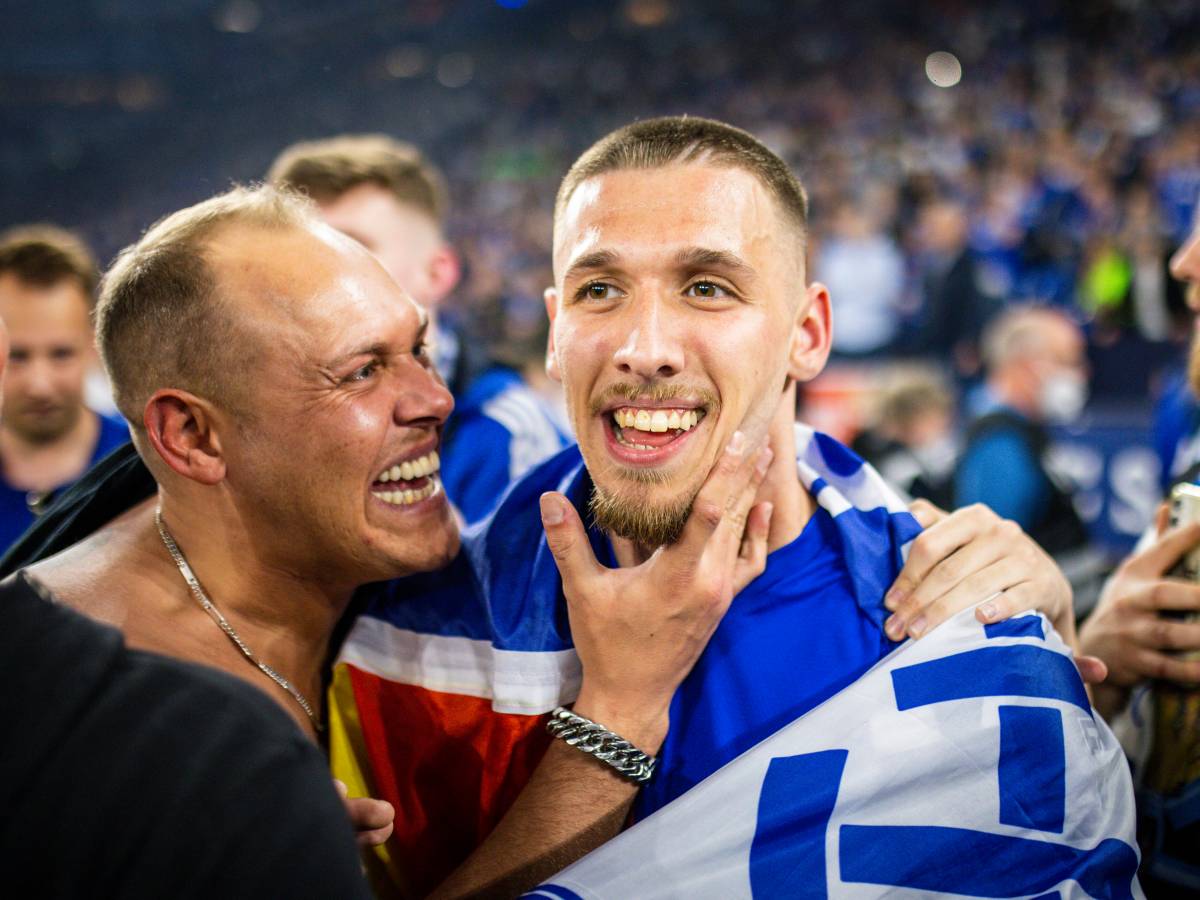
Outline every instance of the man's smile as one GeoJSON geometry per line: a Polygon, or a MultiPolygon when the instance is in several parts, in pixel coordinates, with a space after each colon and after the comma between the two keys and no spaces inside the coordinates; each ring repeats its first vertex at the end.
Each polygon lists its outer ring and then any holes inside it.
{"type": "Polygon", "coordinates": [[[651,401],[629,401],[602,414],[609,452],[624,464],[640,466],[654,466],[662,464],[682,450],[697,427],[706,417],[706,409],[702,406],[689,406],[676,399],[664,402],[674,405],[660,405],[651,401]]]}
{"type": "Polygon", "coordinates": [[[435,449],[418,456],[396,462],[382,471],[370,486],[373,497],[393,506],[410,506],[432,497],[440,491],[440,480],[437,475],[440,468],[440,457],[435,449]]]}

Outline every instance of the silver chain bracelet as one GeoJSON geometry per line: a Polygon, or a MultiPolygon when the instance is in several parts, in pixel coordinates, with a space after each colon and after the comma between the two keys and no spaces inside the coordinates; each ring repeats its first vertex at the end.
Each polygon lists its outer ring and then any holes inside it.
{"type": "Polygon", "coordinates": [[[560,705],[553,710],[547,723],[547,729],[551,735],[564,741],[569,745],[593,756],[610,766],[623,776],[638,784],[644,783],[652,777],[657,760],[639,750],[628,741],[588,718],[578,715],[560,705]]]}

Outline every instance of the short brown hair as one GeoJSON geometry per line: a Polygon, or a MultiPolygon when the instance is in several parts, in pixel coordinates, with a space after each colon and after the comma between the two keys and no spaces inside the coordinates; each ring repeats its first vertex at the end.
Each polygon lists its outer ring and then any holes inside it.
{"type": "Polygon", "coordinates": [[[73,233],[53,225],[36,224],[13,227],[0,234],[0,274],[12,273],[25,284],[47,287],[67,278],[76,281],[86,296],[89,304],[93,302],[99,273],[94,257],[84,242],[73,233]]]}
{"type": "Polygon", "coordinates": [[[301,191],[320,203],[333,200],[360,184],[373,184],[388,190],[402,203],[415,207],[428,215],[439,225],[443,223],[448,207],[446,186],[442,175],[413,145],[378,134],[345,135],[323,140],[297,143],[285,149],[269,168],[268,180],[272,183],[301,191]]]}
{"type": "Polygon", "coordinates": [[[783,160],[748,132],[715,120],[686,116],[672,116],[639,121],[623,127],[603,137],[576,160],[560,184],[555,206],[556,221],[578,186],[588,179],[607,172],[625,169],[655,169],[678,163],[703,162],[743,169],[756,177],[775,197],[784,213],[797,227],[803,239],[807,234],[808,200],[803,185],[783,160]]]}
{"type": "Polygon", "coordinates": [[[240,224],[270,230],[306,227],[318,221],[306,198],[284,189],[264,185],[236,188],[168,216],[153,225],[137,243],[124,249],[103,278],[95,315],[98,347],[112,384],[118,408],[135,429],[141,429],[144,405],[154,391],[163,387],[183,388],[245,415],[244,393],[228,382],[227,373],[238,371],[240,362],[233,356],[241,343],[235,315],[225,301],[215,273],[205,256],[219,230],[240,224]]]}

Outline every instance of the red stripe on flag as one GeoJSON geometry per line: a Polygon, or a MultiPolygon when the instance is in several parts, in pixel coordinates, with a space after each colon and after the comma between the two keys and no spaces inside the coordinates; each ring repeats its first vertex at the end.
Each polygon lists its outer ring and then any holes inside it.
{"type": "Polygon", "coordinates": [[[395,830],[390,842],[404,880],[422,895],[432,890],[482,842],[503,816],[528,781],[551,740],[543,727],[544,716],[495,713],[490,700],[440,692],[388,681],[348,665],[372,779],[379,796],[396,806],[395,830]]]}

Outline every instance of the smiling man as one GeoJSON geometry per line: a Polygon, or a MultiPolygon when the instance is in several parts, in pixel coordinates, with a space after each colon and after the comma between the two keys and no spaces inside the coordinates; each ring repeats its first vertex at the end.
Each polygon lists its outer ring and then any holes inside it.
{"type": "MultiPolygon", "coordinates": [[[[642,817],[672,801],[733,758],[855,681],[909,634],[918,635],[950,614],[991,597],[978,614],[987,621],[1039,603],[1054,614],[1070,602],[1061,574],[1018,528],[979,508],[959,512],[925,532],[872,470],[835,441],[793,423],[796,384],[819,374],[830,350],[830,297],[805,275],[806,207],[805,192],[785,164],[750,135],[720,123],[675,117],[635,124],[605,137],[574,163],[558,193],[554,240],[555,285],[545,295],[552,326],[547,366],[563,383],[578,444],[518,481],[492,518],[464,536],[464,552],[444,571],[373,588],[342,652],[334,683],[339,715],[333,748],[335,771],[398,807],[396,835],[384,854],[394,876],[417,891],[434,884],[490,832],[552,740],[543,730],[544,714],[578,695],[578,672],[558,571],[589,574],[651,560],[681,534],[705,477],[736,430],[764,430],[776,455],[758,498],[773,507],[766,571],[742,591],[670,706],[670,729],[654,777],[642,790],[636,813],[642,817]],[[575,535],[551,553],[540,538],[544,520],[575,535]]],[[[626,634],[637,635],[648,627],[630,615],[626,634]]],[[[659,587],[665,603],[679,588],[666,581],[659,587]]]]}

